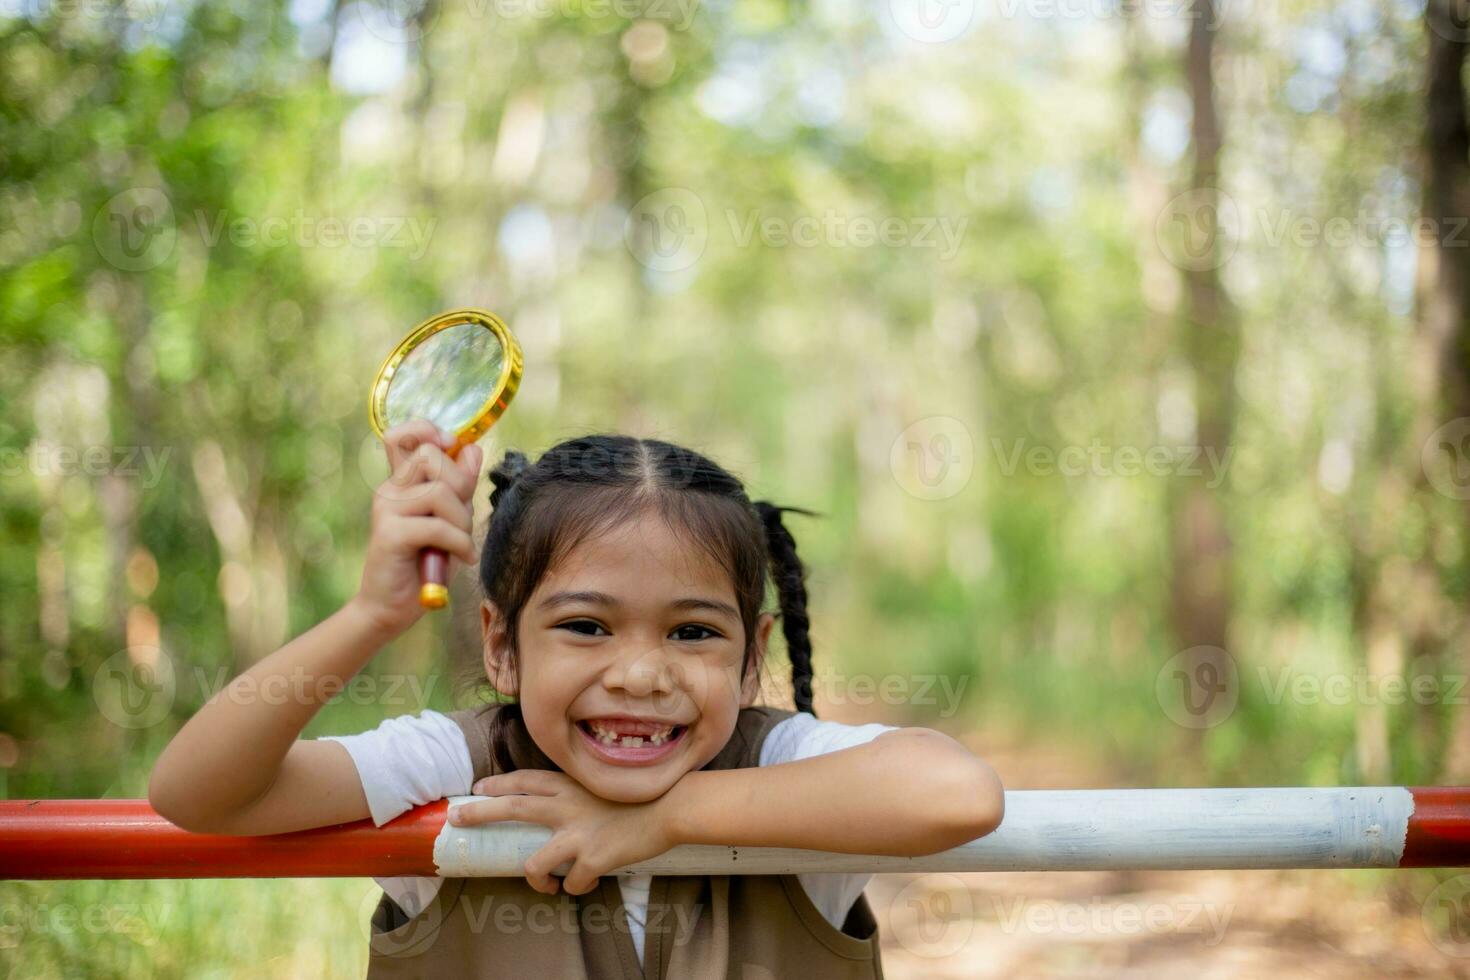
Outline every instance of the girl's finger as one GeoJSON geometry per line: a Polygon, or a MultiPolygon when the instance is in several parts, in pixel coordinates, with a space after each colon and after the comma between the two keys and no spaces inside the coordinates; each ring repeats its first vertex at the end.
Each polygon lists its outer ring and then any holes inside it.
{"type": "Polygon", "coordinates": [[[478,557],[475,553],[472,539],[469,533],[438,517],[421,516],[397,517],[397,528],[390,533],[393,546],[397,550],[417,552],[426,547],[435,547],[461,559],[468,565],[478,564],[478,557]]]}
{"type": "Polygon", "coordinates": [[[422,497],[444,472],[456,469],[443,451],[432,443],[421,443],[414,451],[402,457],[386,480],[377,486],[374,491],[376,500],[394,504],[422,497]]]}
{"type": "Polygon", "coordinates": [[[476,475],[467,473],[449,457],[445,451],[436,445],[422,443],[410,454],[404,457],[389,478],[389,483],[401,490],[415,490],[423,483],[446,482],[463,500],[472,495],[476,484],[476,475]]]}
{"type": "Polygon", "coordinates": [[[466,827],[504,821],[515,821],[554,826],[555,808],[549,799],[535,796],[513,795],[472,801],[451,807],[448,814],[448,822],[453,825],[466,827]]]}
{"type": "Polygon", "coordinates": [[[384,446],[387,453],[390,471],[396,471],[404,459],[415,451],[420,445],[427,444],[446,450],[453,442],[453,438],[425,419],[416,419],[390,428],[383,436],[384,446]]]}
{"type": "Polygon", "coordinates": [[[467,532],[472,530],[472,506],[460,497],[445,483],[423,484],[419,493],[390,501],[389,508],[402,516],[431,516],[440,518],[467,532]]]}
{"type": "Polygon", "coordinates": [[[527,860],[524,866],[528,882],[538,891],[550,895],[556,894],[560,884],[555,876],[559,869],[566,870],[575,859],[577,850],[577,845],[564,834],[557,834],[527,860]]]}
{"type": "Polygon", "coordinates": [[[568,894],[577,895],[587,894],[598,886],[601,872],[587,860],[579,857],[562,880],[562,887],[568,894]]]}
{"type": "Polygon", "coordinates": [[[563,774],[544,770],[526,769],[484,777],[473,785],[473,792],[480,795],[499,796],[520,793],[544,796],[554,795],[561,790],[567,777],[563,774]]]}
{"type": "Polygon", "coordinates": [[[472,497],[478,483],[478,463],[472,471],[460,461],[472,447],[477,452],[483,452],[476,447],[469,446],[461,448],[457,456],[452,459],[444,450],[440,449],[433,453],[435,466],[433,472],[434,478],[439,479],[448,484],[461,499],[468,500],[472,497]]]}
{"type": "Polygon", "coordinates": [[[460,467],[469,478],[468,485],[468,492],[461,495],[467,500],[471,499],[475,488],[478,484],[480,472],[484,457],[483,449],[478,444],[470,444],[461,451],[456,461],[460,467]]]}

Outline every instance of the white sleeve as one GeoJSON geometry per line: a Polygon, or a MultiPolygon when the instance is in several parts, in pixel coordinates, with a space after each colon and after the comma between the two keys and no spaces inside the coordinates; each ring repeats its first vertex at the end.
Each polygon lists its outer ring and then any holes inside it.
{"type": "MultiPolygon", "coordinates": [[[[406,715],[384,721],[375,729],[350,736],[325,736],[319,740],[338,742],[346,749],[358,771],[374,823],[379,827],[415,806],[451,796],[469,794],[473,778],[472,764],[463,732],[455,722],[442,713],[427,710],[416,716],[406,715]]],[[[434,897],[443,881],[436,876],[375,877],[378,884],[410,917],[418,915],[434,897]]]]}
{"type": "Polygon", "coordinates": [[[804,712],[799,712],[772,727],[762,747],[760,765],[764,766],[803,760],[843,749],[865,744],[884,732],[897,730],[892,726],[873,723],[856,726],[821,720],[804,712]]]}
{"type": "Polygon", "coordinates": [[[470,794],[473,774],[468,747],[462,731],[454,721],[440,712],[426,710],[418,715],[406,715],[386,720],[370,731],[348,736],[326,736],[321,739],[339,742],[349,753],[358,771],[375,825],[380,826],[414,807],[450,796],[470,794]]]}
{"type": "MultiPolygon", "coordinates": [[[[885,732],[897,730],[893,727],[875,723],[855,726],[820,720],[802,711],[772,727],[762,746],[760,764],[764,766],[803,760],[867,743],[885,732]]],[[[841,928],[852,906],[861,894],[872,874],[808,873],[797,876],[815,906],[835,928],[841,928]]]]}

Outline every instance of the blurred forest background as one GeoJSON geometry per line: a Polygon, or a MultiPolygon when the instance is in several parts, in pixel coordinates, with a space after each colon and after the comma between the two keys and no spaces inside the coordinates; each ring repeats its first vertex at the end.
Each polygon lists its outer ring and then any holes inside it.
{"type": "MultiPolygon", "coordinates": [[[[1048,785],[1037,747],[1083,763],[1072,785],[1426,784],[1470,781],[1466,592],[1470,590],[1470,176],[1463,67],[1470,27],[1457,0],[812,0],[476,0],[444,2],[4,0],[0,12],[0,777],[5,796],[142,797],[150,764],[177,727],[229,677],[331,612],[355,590],[383,455],[366,422],[366,389],[381,358],[412,324],[445,308],[479,305],[504,315],[528,353],[522,392],[485,443],[490,458],[602,429],[663,438],[703,450],[745,478],[752,494],[827,515],[789,519],[810,572],[819,714],[938,726],[1017,753],[1009,786],[1048,785]]],[[[0,959],[14,976],[361,975],[369,882],[0,884],[0,959]],[[49,930],[36,908],[137,905],[136,929],[49,930]]],[[[460,578],[454,616],[426,620],[369,666],[366,684],[321,712],[308,735],[363,730],[389,715],[452,704],[445,649],[477,632],[471,576],[460,578]]],[[[1354,877],[1359,894],[1425,923],[1418,941],[1458,951],[1429,971],[1466,970],[1470,931],[1463,907],[1426,902],[1442,874],[1354,877]]]]}

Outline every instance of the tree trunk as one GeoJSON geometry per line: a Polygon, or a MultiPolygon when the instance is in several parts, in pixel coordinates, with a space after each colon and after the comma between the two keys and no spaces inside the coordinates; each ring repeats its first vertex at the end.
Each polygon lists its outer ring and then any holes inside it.
{"type": "MultiPolygon", "coordinates": [[[[1425,380],[1438,388],[1436,423],[1470,417],[1470,278],[1462,224],[1470,214],[1470,126],[1467,121],[1463,72],[1466,55],[1466,24],[1456,0],[1429,0],[1426,10],[1428,53],[1425,99],[1424,192],[1421,218],[1433,234],[1420,236],[1419,324],[1423,355],[1420,366],[1425,380]]],[[[1461,708],[1454,715],[1443,767],[1446,778],[1460,779],[1470,776],[1470,716],[1461,708]]]]}
{"type": "MultiPolygon", "coordinates": [[[[1228,230],[1217,217],[1223,203],[1216,198],[1223,138],[1217,110],[1213,58],[1215,13],[1213,0],[1196,0],[1184,66],[1191,96],[1193,167],[1189,188],[1191,207],[1209,220],[1207,253],[1202,260],[1184,263],[1184,349],[1194,389],[1197,445],[1203,458],[1225,459],[1232,433],[1235,406],[1234,381],[1239,344],[1235,312],[1220,280],[1220,266],[1228,255],[1220,234],[1228,230]]],[[[1171,624],[1179,651],[1208,647],[1230,650],[1228,635],[1231,607],[1231,544],[1220,499],[1211,487],[1207,469],[1199,476],[1179,476],[1172,502],[1171,624]]],[[[1189,676],[1195,676],[1194,667],[1219,658],[1219,654],[1201,650],[1194,663],[1182,665],[1189,676]]]]}

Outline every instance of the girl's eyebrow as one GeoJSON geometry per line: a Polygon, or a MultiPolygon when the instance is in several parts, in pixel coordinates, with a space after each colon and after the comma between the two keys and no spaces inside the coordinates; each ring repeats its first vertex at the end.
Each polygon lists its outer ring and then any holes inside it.
{"type": "MultiPolygon", "coordinates": [[[[566,604],[581,603],[619,607],[623,604],[615,597],[603,592],[588,590],[564,591],[554,593],[543,600],[539,605],[543,610],[566,604]]],[[[668,604],[669,609],[705,609],[719,612],[738,619],[738,611],[731,605],[722,601],[701,597],[685,597],[673,601],[668,604]]]]}

